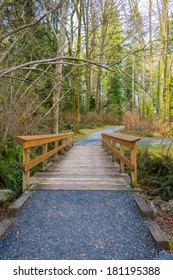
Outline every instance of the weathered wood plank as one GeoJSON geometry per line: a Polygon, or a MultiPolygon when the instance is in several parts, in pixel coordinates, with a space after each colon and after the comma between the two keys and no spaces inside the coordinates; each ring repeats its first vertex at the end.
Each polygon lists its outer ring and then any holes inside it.
{"type": "Polygon", "coordinates": [[[1,222],[0,223],[0,238],[2,238],[8,229],[12,224],[14,220],[12,219],[14,218],[7,218],[9,219],[5,219],[1,222]]]}
{"type": "Polygon", "coordinates": [[[106,142],[103,140],[102,140],[105,146],[107,146],[109,150],[111,150],[116,156],[120,158],[120,160],[122,160],[127,167],[132,171],[134,170],[134,165],[130,162],[132,161],[130,161],[119,153],[118,151],[106,142]]]}
{"type": "Polygon", "coordinates": [[[75,134],[72,132],[68,133],[64,133],[48,135],[41,135],[23,136],[18,136],[16,137],[21,143],[24,148],[29,148],[46,144],[58,141],[59,140],[65,139],[69,137],[71,137],[75,134]]]}
{"type": "Polygon", "coordinates": [[[64,144],[63,144],[60,146],[48,152],[43,155],[40,156],[35,159],[24,164],[23,167],[24,172],[26,172],[34,167],[40,163],[44,161],[48,158],[52,156],[62,149],[66,147],[67,146],[73,142],[69,141],[67,142],[64,144]]]}
{"type": "Polygon", "coordinates": [[[80,147],[80,149],[73,147],[66,155],[62,157],[56,162],[44,173],[38,174],[33,177],[32,183],[35,187],[30,189],[36,189],[41,190],[46,189],[50,190],[54,189],[59,190],[59,189],[70,190],[123,190],[128,190],[130,189],[126,186],[130,184],[130,179],[128,175],[124,173],[119,173],[120,167],[117,163],[112,162],[111,157],[106,156],[105,153],[101,147],[80,147]],[[97,149],[97,156],[95,159],[95,153],[97,149]]]}
{"type": "Polygon", "coordinates": [[[69,185],[63,186],[65,185],[56,185],[53,184],[49,185],[43,185],[37,186],[33,188],[30,187],[29,190],[51,190],[69,190],[73,191],[77,190],[79,191],[83,190],[88,191],[133,191],[133,190],[129,188],[129,189],[125,186],[120,185],[114,186],[108,185],[104,186],[92,185],[85,186],[87,185],[73,185],[75,184],[68,186],[69,185]]]}
{"type": "Polygon", "coordinates": [[[101,181],[105,180],[106,181],[110,179],[115,180],[120,177],[125,178],[129,178],[125,176],[119,176],[119,174],[101,174],[97,174],[97,178],[93,178],[92,174],[88,174],[86,173],[78,175],[76,171],[76,173],[68,173],[68,176],[66,173],[62,173],[56,174],[58,173],[51,174],[43,173],[36,174],[38,175],[33,177],[38,178],[43,178],[41,179],[45,180],[53,178],[57,180],[71,180],[81,179],[85,181],[87,179],[96,180],[96,179],[101,181]]]}
{"type": "Polygon", "coordinates": [[[164,234],[161,230],[158,225],[155,221],[149,221],[147,224],[149,230],[152,236],[158,250],[159,251],[165,250],[169,250],[169,244],[167,239],[164,234]]]}
{"type": "Polygon", "coordinates": [[[138,137],[136,137],[128,135],[124,135],[119,133],[109,134],[102,133],[102,134],[104,137],[108,136],[109,138],[114,140],[115,138],[116,140],[116,142],[120,144],[124,144],[123,145],[131,148],[134,147],[129,144],[130,143],[132,144],[135,143],[141,139],[138,137]]]}
{"type": "Polygon", "coordinates": [[[45,184],[49,185],[54,184],[54,185],[73,186],[74,184],[77,185],[81,186],[84,185],[86,186],[91,185],[105,186],[110,185],[114,186],[118,185],[122,185],[126,186],[127,184],[124,180],[120,180],[116,182],[109,182],[111,181],[107,182],[97,181],[93,182],[95,181],[86,182],[82,181],[80,183],[80,180],[74,182],[70,181],[59,181],[59,182],[55,180],[51,179],[53,180],[41,181],[40,184],[45,184]]]}
{"type": "Polygon", "coordinates": [[[154,217],[154,213],[152,209],[139,194],[135,193],[134,192],[133,197],[135,200],[135,201],[137,204],[141,212],[142,217],[146,219],[153,219],[154,217]]]}
{"type": "Polygon", "coordinates": [[[8,215],[11,216],[12,216],[16,215],[20,208],[24,205],[31,195],[31,193],[29,192],[24,192],[15,202],[10,205],[7,211],[8,215]]]}

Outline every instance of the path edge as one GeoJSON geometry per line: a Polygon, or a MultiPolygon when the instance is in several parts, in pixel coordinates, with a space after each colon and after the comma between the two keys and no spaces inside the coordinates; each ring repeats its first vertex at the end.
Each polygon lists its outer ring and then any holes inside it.
{"type": "Polygon", "coordinates": [[[154,220],[155,216],[153,209],[149,206],[139,193],[133,193],[132,196],[136,203],[139,209],[140,213],[140,214],[142,217],[146,222],[147,227],[155,244],[158,251],[159,252],[165,250],[170,252],[169,241],[166,237],[165,234],[160,228],[156,221],[154,220]]]}
{"type": "Polygon", "coordinates": [[[30,197],[32,194],[32,192],[26,191],[23,194],[10,205],[7,210],[7,215],[0,223],[0,239],[4,236],[6,232],[9,228],[14,222],[15,220],[15,216],[16,216],[18,212],[21,208],[26,202],[30,197]]]}

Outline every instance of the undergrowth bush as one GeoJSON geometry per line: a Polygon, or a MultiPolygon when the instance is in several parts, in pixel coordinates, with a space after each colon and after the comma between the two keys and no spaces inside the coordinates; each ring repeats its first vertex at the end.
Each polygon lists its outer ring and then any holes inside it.
{"type": "Polygon", "coordinates": [[[138,111],[127,111],[123,116],[122,124],[126,127],[126,129],[131,131],[132,134],[137,134],[141,136],[151,137],[154,136],[158,136],[165,137],[169,136],[171,129],[169,123],[165,121],[166,122],[160,122],[156,116],[151,122],[151,119],[150,118],[146,118],[146,119],[140,117],[140,115],[138,111]]]}
{"type": "Polygon", "coordinates": [[[149,195],[160,195],[160,197],[164,200],[169,201],[167,200],[173,199],[173,159],[171,156],[159,155],[158,156],[154,155],[146,150],[144,151],[139,151],[138,154],[138,181],[141,186],[146,189],[149,195]]]}
{"type": "MultiPolygon", "coordinates": [[[[79,119],[78,122],[78,127],[79,129],[84,128],[93,128],[100,127],[106,125],[115,125],[120,124],[122,120],[120,116],[114,112],[110,112],[106,113],[105,112],[101,112],[98,114],[94,111],[90,111],[87,115],[83,114],[81,114],[79,119]]],[[[68,129],[69,130],[73,130],[74,124],[75,123],[73,115],[70,112],[64,116],[60,118],[60,121],[59,126],[60,130],[68,129]]]]}
{"type": "Polygon", "coordinates": [[[121,122],[120,116],[112,112],[106,113],[102,112],[98,114],[97,113],[93,111],[94,112],[89,112],[87,116],[81,116],[80,125],[82,127],[89,128],[93,128],[109,124],[111,125],[115,125],[121,122]]]}
{"type": "MultiPolygon", "coordinates": [[[[10,189],[15,192],[18,197],[22,192],[22,148],[17,141],[12,138],[8,139],[0,142],[0,189],[10,189]]],[[[40,154],[40,150],[38,149],[36,150],[32,149],[30,154],[31,158],[32,159],[33,159],[40,154]]],[[[31,170],[31,176],[42,169],[42,165],[40,164],[39,164],[31,170]]]]}
{"type": "Polygon", "coordinates": [[[22,181],[22,147],[14,140],[9,138],[9,139],[0,142],[0,188],[7,188],[12,190],[17,193],[16,194],[20,195],[22,188],[21,189],[22,181]]]}

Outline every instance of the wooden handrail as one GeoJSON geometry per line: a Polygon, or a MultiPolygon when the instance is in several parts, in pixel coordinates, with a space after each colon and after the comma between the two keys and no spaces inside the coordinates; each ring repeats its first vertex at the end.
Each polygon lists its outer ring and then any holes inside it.
{"type": "Polygon", "coordinates": [[[42,162],[43,164],[43,171],[45,171],[47,167],[47,159],[52,156],[56,154],[60,151],[67,149],[69,146],[73,144],[73,139],[74,133],[72,132],[68,132],[70,133],[65,133],[46,135],[42,135],[22,136],[18,136],[16,137],[20,142],[23,148],[23,192],[26,188],[30,181],[30,170],[37,165],[42,162]],[[42,146],[42,155],[37,157],[37,158],[30,160],[30,149],[38,146],[42,146]],[[48,151],[48,144],[51,144],[49,143],[53,143],[53,147],[52,149],[48,151]]]}
{"type": "Polygon", "coordinates": [[[140,139],[141,138],[132,136],[119,134],[118,133],[112,134],[106,134],[102,133],[102,144],[105,149],[109,151],[108,152],[113,154],[113,160],[115,161],[117,156],[120,160],[120,171],[124,173],[124,165],[125,165],[130,169],[131,173],[131,182],[132,186],[135,186],[137,182],[137,155],[136,142],[140,140],[140,139]],[[124,147],[126,147],[130,149],[130,160],[124,156],[124,147]],[[120,146],[120,148],[118,151],[117,146],[117,142],[120,146]]]}

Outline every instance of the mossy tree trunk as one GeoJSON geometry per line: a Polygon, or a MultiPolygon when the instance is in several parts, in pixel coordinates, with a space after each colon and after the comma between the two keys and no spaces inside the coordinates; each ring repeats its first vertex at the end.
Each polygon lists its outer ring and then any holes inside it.
{"type": "MultiPolygon", "coordinates": [[[[63,60],[61,60],[56,64],[55,75],[55,85],[53,93],[53,125],[52,132],[56,134],[57,133],[59,132],[59,106],[61,91],[62,71],[63,60]]],[[[59,57],[63,56],[65,47],[66,45],[66,29],[67,17],[69,2],[69,0],[64,0],[61,9],[61,18],[59,34],[58,41],[57,57],[59,57]]]]}

